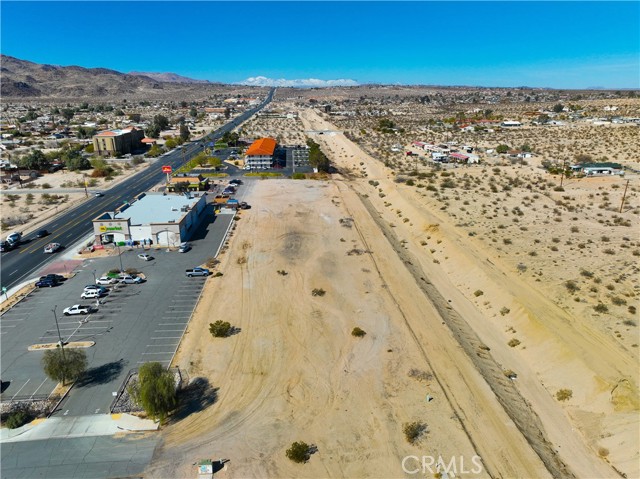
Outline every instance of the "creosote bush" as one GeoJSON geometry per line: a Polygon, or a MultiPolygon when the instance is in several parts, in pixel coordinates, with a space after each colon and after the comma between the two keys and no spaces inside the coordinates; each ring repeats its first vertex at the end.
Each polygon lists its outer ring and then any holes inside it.
{"type": "Polygon", "coordinates": [[[427,425],[421,422],[418,421],[410,423],[405,423],[403,426],[403,432],[407,441],[411,444],[414,444],[419,441],[420,438],[427,428],[427,425]]]}
{"type": "Polygon", "coordinates": [[[314,288],[312,291],[312,296],[319,296],[321,297],[325,295],[326,293],[326,291],[324,289],[320,288],[314,288]]]}
{"type": "Polygon", "coordinates": [[[211,334],[215,337],[227,337],[231,332],[232,327],[229,322],[218,320],[213,323],[210,323],[209,330],[211,334]]]}
{"type": "Polygon", "coordinates": [[[310,446],[304,442],[294,442],[289,449],[286,450],[286,454],[287,458],[297,463],[304,463],[308,461],[310,457],[310,446]]]}
{"type": "Polygon", "coordinates": [[[565,401],[571,398],[572,396],[572,390],[568,389],[561,389],[557,391],[556,396],[557,400],[561,401],[565,401]]]}
{"type": "Polygon", "coordinates": [[[358,327],[354,327],[351,333],[353,337],[364,337],[366,334],[366,332],[360,328],[358,327]]]}

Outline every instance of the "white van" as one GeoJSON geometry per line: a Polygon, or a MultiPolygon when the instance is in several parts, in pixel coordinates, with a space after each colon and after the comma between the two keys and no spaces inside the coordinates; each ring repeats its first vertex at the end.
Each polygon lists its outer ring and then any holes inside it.
{"type": "Polygon", "coordinates": [[[82,300],[83,299],[91,299],[100,298],[101,294],[101,290],[85,290],[81,295],[82,300]]]}

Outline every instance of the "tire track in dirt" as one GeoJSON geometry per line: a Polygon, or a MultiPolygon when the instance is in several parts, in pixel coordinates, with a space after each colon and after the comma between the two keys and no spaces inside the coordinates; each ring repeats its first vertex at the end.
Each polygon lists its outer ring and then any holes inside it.
{"type": "MultiPolygon", "coordinates": [[[[350,189],[358,196],[367,211],[407,269],[414,278],[417,284],[442,318],[458,343],[492,390],[504,410],[542,461],[546,468],[553,477],[573,478],[577,477],[562,460],[546,437],[541,420],[526,400],[504,374],[501,367],[493,358],[477,335],[456,310],[452,308],[437,288],[425,278],[425,274],[391,229],[382,219],[372,203],[347,184],[350,189]]],[[[476,450],[480,450],[459,415],[459,409],[447,394],[445,387],[431,366],[427,355],[398,304],[400,311],[410,332],[426,361],[434,372],[434,377],[439,384],[470,442],[476,450]]],[[[356,224],[354,225],[364,244],[368,249],[366,240],[356,224]]],[[[378,268],[375,258],[369,253],[374,264],[378,268]]]]}

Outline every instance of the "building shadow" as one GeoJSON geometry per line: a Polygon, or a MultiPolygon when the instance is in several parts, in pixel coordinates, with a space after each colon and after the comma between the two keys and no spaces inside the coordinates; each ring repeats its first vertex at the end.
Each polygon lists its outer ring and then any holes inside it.
{"type": "Polygon", "coordinates": [[[76,387],[89,387],[109,383],[119,376],[127,362],[122,359],[105,364],[87,370],[83,376],[76,382],[76,387]]]}
{"type": "Polygon", "coordinates": [[[178,406],[174,413],[169,417],[169,423],[175,423],[185,418],[194,413],[202,411],[212,405],[217,401],[219,388],[212,387],[207,379],[199,377],[194,379],[188,386],[180,390],[178,394],[178,406]]]}
{"type": "Polygon", "coordinates": [[[216,218],[215,213],[215,204],[209,202],[206,206],[201,214],[202,217],[200,221],[192,235],[190,236],[189,241],[204,239],[207,235],[209,230],[210,225],[214,223],[216,218]]]}

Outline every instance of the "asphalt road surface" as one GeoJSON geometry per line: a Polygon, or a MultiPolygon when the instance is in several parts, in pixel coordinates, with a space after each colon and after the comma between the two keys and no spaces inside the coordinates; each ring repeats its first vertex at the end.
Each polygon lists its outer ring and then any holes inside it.
{"type": "Polygon", "coordinates": [[[54,259],[56,254],[46,256],[43,252],[45,244],[56,242],[68,248],[89,235],[93,227],[91,221],[102,212],[113,211],[127,202],[131,202],[135,196],[150,189],[164,179],[160,166],[169,165],[175,170],[202,151],[206,142],[217,140],[228,131],[232,131],[237,125],[246,120],[270,102],[276,89],[272,89],[264,101],[257,107],[244,113],[197,142],[187,143],[180,149],[175,150],[160,158],[152,165],[105,192],[104,197],[92,197],[85,202],[60,215],[39,228],[48,230],[51,234],[44,238],[35,238],[35,232],[27,236],[16,249],[2,253],[2,260],[0,266],[0,285],[9,289],[33,277],[36,272],[54,259]]]}
{"type": "Polygon", "coordinates": [[[26,351],[31,344],[58,343],[58,328],[64,342],[79,341],[94,341],[95,345],[85,350],[89,364],[87,372],[76,384],[55,414],[74,416],[108,413],[113,397],[131,370],[146,362],[156,361],[168,366],[177,348],[206,281],[203,277],[187,278],[184,271],[204,263],[217,252],[233,219],[233,215],[218,215],[213,222],[213,205],[209,205],[205,211],[203,220],[191,239],[192,249],[185,254],[161,249],[147,251],[155,258],[150,261],[142,261],[136,255],[144,250],[135,248],[130,251],[123,251],[121,257],[115,256],[85,260],[74,276],[57,287],[38,289],[0,318],[2,349],[2,379],[5,383],[2,401],[48,396],[56,385],[44,375],[40,362],[44,351],[26,351]],[[136,268],[146,276],[147,281],[141,284],[130,284],[107,287],[109,291],[95,311],[88,315],[63,316],[63,309],[74,304],[95,305],[95,300],[82,300],[80,296],[85,285],[94,283],[94,274],[98,277],[118,266],[121,258],[124,268],[136,268]],[[55,316],[52,310],[56,306],[55,316]]]}

